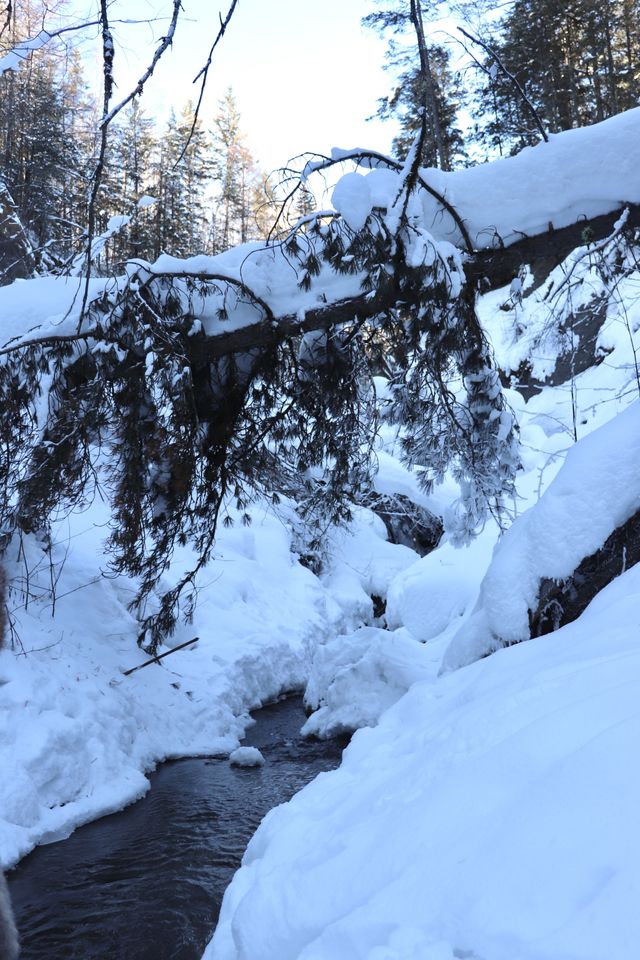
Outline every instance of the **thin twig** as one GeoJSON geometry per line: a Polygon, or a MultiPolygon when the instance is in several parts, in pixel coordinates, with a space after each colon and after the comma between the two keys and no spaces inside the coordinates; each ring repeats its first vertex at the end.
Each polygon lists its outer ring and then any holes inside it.
{"type": "Polygon", "coordinates": [[[514,74],[512,74],[504,64],[498,54],[487,44],[479,38],[474,36],[461,27],[457,29],[468,39],[472,42],[478,45],[491,57],[507,79],[514,85],[526,107],[529,111],[544,141],[548,143],[548,136],[537,112],[526,93],[514,74]]]}
{"type": "Polygon", "coordinates": [[[128,676],[137,671],[153,663],[159,663],[160,660],[196,642],[201,638],[196,637],[188,641],[184,642],[161,654],[155,656],[134,667],[122,672],[124,676],[128,676]]]}
{"type": "Polygon", "coordinates": [[[197,125],[201,106],[206,86],[209,70],[211,65],[214,52],[218,44],[224,35],[239,0],[233,0],[224,21],[220,15],[220,27],[217,35],[212,45],[206,62],[194,79],[192,83],[196,83],[198,79],[202,78],[199,94],[194,112],[192,124],[188,135],[186,141],[180,154],[174,165],[175,168],[182,160],[189,146],[197,125]]]}

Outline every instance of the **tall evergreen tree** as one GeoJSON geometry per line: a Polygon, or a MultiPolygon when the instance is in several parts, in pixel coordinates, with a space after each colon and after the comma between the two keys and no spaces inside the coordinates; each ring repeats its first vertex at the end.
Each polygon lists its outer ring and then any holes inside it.
{"type": "MultiPolygon", "coordinates": [[[[45,249],[45,263],[68,255],[73,235],[78,233],[77,221],[83,218],[86,168],[93,146],[88,117],[92,110],[78,56],[66,51],[56,51],[46,46],[29,53],[19,71],[7,71],[0,76],[0,174],[13,195],[20,218],[36,248],[45,249]]],[[[10,25],[0,40],[0,54],[36,31],[44,10],[43,4],[34,3],[14,10],[10,25]]]]}
{"type": "Polygon", "coordinates": [[[418,37],[417,44],[396,43],[391,35],[386,56],[387,66],[396,76],[394,87],[389,96],[380,102],[378,115],[384,119],[393,117],[399,120],[401,129],[393,144],[394,151],[403,159],[421,127],[421,111],[427,110],[427,126],[422,151],[421,164],[448,169],[465,161],[464,141],[456,120],[460,96],[458,85],[450,69],[450,54],[443,46],[425,43],[422,27],[422,15],[430,13],[430,5],[416,0],[395,0],[391,7],[369,14],[362,22],[386,35],[403,34],[409,30],[418,37]]]}
{"type": "Polygon", "coordinates": [[[229,88],[219,104],[212,131],[213,157],[213,174],[218,193],[216,210],[214,247],[216,252],[240,242],[244,242],[254,234],[256,228],[253,214],[255,207],[255,191],[259,181],[256,164],[247,146],[241,127],[241,119],[233,91],[229,88]]]}
{"type": "Polygon", "coordinates": [[[194,125],[194,108],[192,102],[187,102],[179,119],[172,112],[159,148],[156,152],[155,171],[151,193],[157,200],[153,221],[154,225],[154,256],[166,251],[178,256],[187,256],[207,250],[208,216],[206,193],[210,180],[209,144],[208,139],[199,121],[194,125]]]}
{"type": "MultiPolygon", "coordinates": [[[[495,36],[487,38],[500,63],[516,78],[551,133],[597,122],[637,104],[640,93],[640,5],[637,0],[572,0],[561,5],[552,0],[515,0],[508,15],[498,26],[495,36]]],[[[473,112],[478,119],[476,138],[487,150],[515,151],[539,139],[536,124],[514,84],[497,64],[497,60],[489,55],[483,59],[484,78],[473,112]]]]}
{"type": "MultiPolygon", "coordinates": [[[[424,79],[405,50],[399,55],[392,47],[388,59],[390,64],[400,67],[393,90],[388,97],[380,102],[378,114],[382,119],[396,119],[400,126],[400,131],[393,141],[392,146],[393,154],[401,159],[405,158],[420,129],[420,111],[425,100],[424,79]]],[[[441,132],[442,152],[445,170],[467,163],[463,134],[456,120],[461,96],[458,82],[450,70],[450,53],[446,48],[435,44],[431,48],[431,62],[436,88],[438,92],[437,106],[441,132]]],[[[425,142],[421,160],[423,166],[436,167],[440,165],[437,144],[431,127],[425,142]]]]}
{"type": "Polygon", "coordinates": [[[154,233],[152,219],[146,207],[140,208],[138,204],[144,196],[153,195],[153,161],[156,144],[153,120],[145,115],[139,103],[136,99],[125,113],[122,122],[113,127],[111,133],[111,151],[103,188],[105,199],[103,207],[108,216],[126,215],[132,218],[127,228],[114,236],[109,245],[109,260],[115,265],[131,257],[151,258],[154,252],[154,233]]]}

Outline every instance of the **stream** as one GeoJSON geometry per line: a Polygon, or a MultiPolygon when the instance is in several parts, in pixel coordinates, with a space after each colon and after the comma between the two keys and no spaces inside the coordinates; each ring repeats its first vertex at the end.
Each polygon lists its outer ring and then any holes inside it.
{"type": "Polygon", "coordinates": [[[249,729],[243,744],[259,747],[266,761],[262,768],[233,768],[226,759],[188,759],[164,763],[150,776],[151,788],[144,798],[122,811],[79,828],[68,839],[37,848],[7,875],[22,944],[21,960],[199,960],[216,924],[223,893],[240,863],[245,847],[263,817],[271,808],[287,800],[320,772],[338,767],[345,741],[307,741],[298,733],[305,718],[301,699],[296,696],[265,707],[253,714],[256,724],[249,729]]]}

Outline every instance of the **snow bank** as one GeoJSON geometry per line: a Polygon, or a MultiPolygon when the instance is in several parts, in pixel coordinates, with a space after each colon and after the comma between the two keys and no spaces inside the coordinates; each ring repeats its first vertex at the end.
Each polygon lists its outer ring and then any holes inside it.
{"type": "Polygon", "coordinates": [[[305,692],[305,704],[314,711],[303,728],[303,734],[328,737],[376,724],[385,710],[394,703],[418,680],[434,673],[426,648],[417,642],[405,631],[392,632],[372,627],[363,627],[350,635],[336,637],[318,648],[313,659],[308,683],[305,692]]]}
{"type": "Polygon", "coordinates": [[[384,715],[376,728],[357,732],[338,771],[320,776],[289,803],[269,813],[249,845],[241,867],[224,898],[219,926],[205,954],[206,960],[425,960],[471,957],[487,960],[629,960],[640,939],[640,918],[635,907],[640,889],[640,836],[636,828],[640,778],[634,756],[639,735],[640,653],[637,642],[637,611],[640,600],[640,569],[634,568],[608,587],[578,621],[556,634],[514,647],[432,683],[418,683],[384,715]]]}
{"type": "Polygon", "coordinates": [[[476,600],[481,580],[489,562],[496,534],[495,526],[491,525],[467,547],[455,548],[449,543],[445,543],[431,553],[417,561],[407,570],[395,577],[390,585],[386,613],[386,623],[391,629],[405,626],[413,636],[422,641],[432,640],[442,633],[452,622],[468,613],[476,600]]]}
{"type": "MultiPolygon", "coordinates": [[[[125,677],[123,671],[147,659],[136,646],[137,624],[127,609],[136,585],[125,578],[106,579],[100,574],[102,518],[95,505],[89,514],[73,517],[70,529],[58,528],[53,573],[60,576],[54,613],[50,597],[48,560],[36,543],[27,541],[32,569],[29,607],[23,609],[18,591],[9,596],[19,638],[15,651],[0,650],[0,769],[6,772],[0,779],[0,863],[8,867],[39,842],[66,836],[79,824],[120,808],[145,793],[149,784],[145,774],[159,761],[177,756],[226,754],[236,748],[249,721],[248,710],[286,690],[305,686],[312,647],[339,624],[329,615],[330,597],[314,575],[293,560],[286,526],[272,514],[255,515],[253,526],[221,529],[216,558],[198,580],[199,604],[192,627],[180,626],[172,642],[176,644],[198,635],[200,642],[125,677]]],[[[178,555],[171,575],[177,577],[191,557],[178,555]]],[[[9,572],[20,589],[23,571],[17,563],[9,572]]]]}
{"type": "Polygon", "coordinates": [[[611,421],[588,435],[569,450],[564,465],[538,502],[515,521],[496,546],[492,561],[482,584],[478,609],[454,639],[443,661],[443,669],[454,669],[479,657],[505,643],[515,643],[529,638],[529,611],[535,607],[541,578],[561,579],[571,574],[582,560],[597,551],[612,532],[640,508],[640,491],[637,480],[640,470],[640,401],[636,401],[611,421]]]}
{"type": "MultiPolygon", "coordinates": [[[[12,559],[7,571],[16,586],[9,600],[18,635],[15,650],[0,650],[0,769],[11,773],[0,778],[0,865],[10,866],[39,842],[62,838],[82,823],[121,808],[148,790],[147,773],[161,760],[183,756],[226,755],[235,750],[250,720],[247,711],[287,690],[304,689],[316,646],[346,629],[359,626],[373,615],[368,589],[385,595],[389,579],[416,559],[411,549],[387,543],[384,524],[368,510],[359,510],[351,528],[333,532],[333,553],[322,581],[299,563],[292,553],[285,503],[280,516],[258,503],[252,509],[253,525],[220,526],[215,558],[197,580],[198,602],[192,626],[179,625],[172,645],[197,637],[200,641],[126,677],[123,671],[143,663],[147,656],[135,646],[138,625],[127,608],[137,585],[125,577],[105,578],[101,572],[103,532],[108,518],[106,506],[95,502],[85,514],[74,515],[54,532],[53,568],[50,573],[47,555],[32,537],[24,540],[30,565],[29,604],[24,610],[24,567],[12,559]],[[51,576],[58,578],[55,606],[50,595],[51,576]]],[[[178,548],[161,588],[166,589],[194,562],[189,550],[178,548]]],[[[399,688],[394,699],[407,689],[409,681],[399,688]]]]}

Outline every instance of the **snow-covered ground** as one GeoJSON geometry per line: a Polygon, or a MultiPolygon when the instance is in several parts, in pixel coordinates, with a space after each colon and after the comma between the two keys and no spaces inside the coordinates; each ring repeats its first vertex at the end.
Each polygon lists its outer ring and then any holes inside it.
{"type": "MultiPolygon", "coordinates": [[[[107,519],[99,502],[58,529],[52,561],[35,541],[24,541],[32,573],[26,584],[24,556],[13,553],[8,572],[17,586],[8,600],[17,624],[14,648],[0,651],[0,770],[0,862],[8,867],[39,842],[64,835],[80,823],[131,802],[148,788],[144,774],[163,758],[234,751],[252,708],[286,689],[307,685],[307,700],[316,710],[306,725],[309,734],[359,728],[338,771],[320,776],[289,803],[270,813],[258,831],[224,900],[220,924],[205,957],[215,960],[632,960],[640,935],[635,904],[640,886],[637,816],[640,782],[633,760],[638,734],[640,663],[637,641],[640,574],[634,567],[598,595],[579,620],[550,636],[509,647],[479,661],[477,655],[523,635],[522,624],[538,576],[565,575],[638,505],[638,347],[640,277],[637,272],[617,286],[598,339],[599,362],[560,386],[548,386],[527,401],[514,388],[507,393],[520,425],[523,465],[511,527],[493,554],[501,532],[492,521],[468,548],[455,549],[446,540],[426,558],[387,542],[381,519],[360,509],[350,529],[332,532],[326,569],[319,578],[297,562],[287,516],[257,507],[252,525],[221,529],[216,558],[201,576],[194,624],[179,629],[172,644],[199,637],[198,643],[126,677],[123,671],[145,660],[135,645],[137,626],[127,608],[134,584],[103,576],[102,537],[107,519]],[[387,601],[385,622],[374,619],[373,595],[387,601]]],[[[629,158],[640,120],[639,109],[589,131],[576,131],[478,172],[464,171],[439,185],[456,204],[476,203],[466,211],[478,236],[497,222],[502,236],[553,219],[556,226],[640,199],[639,165],[629,158]],[[605,142],[607,156],[627,165],[619,182],[588,161],[605,142]],[[585,164],[565,183],[558,178],[571,159],[585,164]],[[536,168],[538,186],[523,196],[521,186],[536,168]],[[514,206],[500,201],[511,190],[514,206]]],[[[537,376],[550,375],[564,342],[549,329],[550,289],[545,285],[522,302],[507,288],[484,297],[480,312],[502,370],[514,373],[528,360],[537,376]]],[[[69,293],[58,280],[16,283],[0,293],[0,308],[11,311],[10,335],[27,333],[49,303],[49,324],[76,322],[66,314],[69,293]]],[[[380,439],[378,492],[400,493],[445,515],[457,491],[448,483],[426,499],[413,474],[399,464],[393,431],[386,427],[380,439]]],[[[393,188],[393,174],[374,170],[337,193],[336,205],[353,218],[393,188]]],[[[593,264],[587,256],[568,265],[573,307],[604,291],[593,264]]],[[[270,275],[266,256],[245,262],[246,251],[225,255],[226,270],[247,269],[260,291],[270,275]]],[[[283,313],[297,289],[294,276],[275,303],[283,313]]],[[[178,556],[170,576],[177,576],[188,558],[178,556]]],[[[351,278],[341,279],[340,296],[350,292],[351,278]]]]}
{"type": "MultiPolygon", "coordinates": [[[[640,652],[637,645],[640,569],[632,567],[600,593],[577,621],[548,636],[503,649],[482,660],[474,648],[465,667],[442,674],[442,658],[459,657],[478,614],[505,618],[506,632],[529,597],[533,574],[562,572],[593,549],[592,536],[606,537],[612,509],[626,517],[638,507],[629,468],[640,466],[640,453],[633,441],[638,415],[637,401],[575,445],[553,480],[549,459],[564,460],[556,445],[557,432],[537,437],[521,487],[532,506],[517,519],[491,559],[496,531],[488,531],[466,551],[442,546],[393,579],[386,616],[393,632],[368,628],[320,647],[314,665],[309,693],[322,707],[307,721],[308,730],[323,733],[360,725],[337,772],[322,775],[289,803],[273,811],[261,825],[224,900],[219,927],[205,955],[206,960],[444,960],[628,960],[638,947],[640,924],[634,904],[640,884],[636,811],[640,802],[640,776],[633,761],[640,724],[640,652]],[[544,496],[536,501],[538,486],[548,483],[544,496]],[[535,539],[538,528],[546,533],[541,545],[535,539]]],[[[592,369],[576,383],[584,429],[594,400],[616,391],[616,375],[601,366],[598,382],[592,369]]],[[[562,417],[563,387],[549,388],[520,408],[524,436],[541,407],[562,417]]],[[[626,368],[628,357],[617,356],[612,362],[626,368]]]]}
{"type": "Polygon", "coordinates": [[[640,838],[636,827],[640,778],[634,759],[640,728],[640,653],[637,642],[640,572],[636,566],[601,593],[580,620],[553,635],[513,647],[438,680],[420,680],[382,716],[377,727],[357,732],[338,771],[320,776],[288,804],[275,809],[263,821],[225,898],[218,928],[206,960],[436,960],[627,960],[635,955],[640,936],[640,920],[635,906],[639,891],[640,838]]]}

